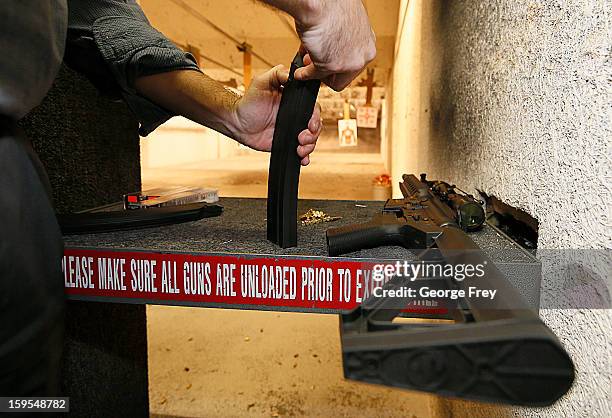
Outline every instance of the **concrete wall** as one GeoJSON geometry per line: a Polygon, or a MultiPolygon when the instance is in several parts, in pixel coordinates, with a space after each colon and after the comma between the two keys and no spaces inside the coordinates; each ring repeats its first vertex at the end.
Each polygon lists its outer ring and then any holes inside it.
{"type": "MultiPolygon", "coordinates": [[[[428,172],[432,178],[447,179],[472,192],[480,189],[528,212],[539,220],[539,248],[612,248],[610,171],[612,115],[610,104],[610,2],[586,0],[550,1],[504,0],[489,2],[411,0],[402,2],[394,76],[392,141],[393,145],[392,173],[396,181],[403,172],[428,172]]],[[[610,372],[612,317],[610,310],[578,309],[543,309],[540,315],[560,338],[576,363],[577,377],[571,392],[549,409],[523,409],[502,408],[467,402],[449,401],[435,407],[441,415],[466,416],[612,416],[609,389],[612,385],[610,372]]],[[[543,296],[559,288],[562,277],[544,262],[543,273],[543,296]]]]}
{"type": "Polygon", "coordinates": [[[403,0],[400,7],[398,30],[395,52],[395,60],[392,81],[392,103],[391,110],[392,114],[390,131],[392,136],[391,157],[391,172],[394,194],[397,198],[401,196],[397,184],[405,168],[414,166],[418,158],[416,151],[416,145],[419,141],[418,122],[419,117],[421,85],[420,81],[421,73],[420,55],[422,51],[421,47],[422,21],[422,8],[414,1],[403,0]]]}

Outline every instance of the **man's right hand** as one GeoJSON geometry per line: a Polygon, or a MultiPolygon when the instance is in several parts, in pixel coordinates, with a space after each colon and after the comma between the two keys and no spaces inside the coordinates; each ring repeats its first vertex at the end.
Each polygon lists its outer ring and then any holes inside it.
{"type": "Polygon", "coordinates": [[[294,17],[298,34],[302,42],[302,49],[305,54],[304,61],[306,66],[294,72],[297,80],[319,79],[336,91],[340,91],[349,85],[376,55],[376,39],[371,27],[367,13],[361,0],[263,0],[268,3],[284,10],[294,17]]]}

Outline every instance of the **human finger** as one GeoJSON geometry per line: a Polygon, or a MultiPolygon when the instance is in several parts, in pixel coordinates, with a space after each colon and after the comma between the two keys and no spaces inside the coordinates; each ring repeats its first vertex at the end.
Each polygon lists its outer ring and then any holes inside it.
{"type": "Polygon", "coordinates": [[[279,65],[274,67],[262,74],[258,76],[254,77],[251,84],[261,89],[274,90],[279,90],[287,81],[289,76],[289,72],[284,65],[279,65]]]}
{"type": "Polygon", "coordinates": [[[313,63],[305,66],[297,69],[294,74],[295,79],[304,81],[302,80],[322,79],[328,75],[329,73],[318,70],[313,63]]]}
{"type": "Polygon", "coordinates": [[[309,121],[308,125],[308,129],[311,133],[316,134],[320,129],[322,124],[321,113],[321,107],[319,103],[317,102],[313,111],[313,113],[309,121]]]}
{"type": "Polygon", "coordinates": [[[299,145],[297,148],[297,153],[300,158],[303,158],[307,156],[313,152],[316,144],[308,144],[306,145],[299,145]]]}
{"type": "Polygon", "coordinates": [[[316,143],[317,139],[317,136],[316,136],[308,130],[303,130],[298,136],[298,141],[299,145],[303,145],[312,144],[316,143]]]}

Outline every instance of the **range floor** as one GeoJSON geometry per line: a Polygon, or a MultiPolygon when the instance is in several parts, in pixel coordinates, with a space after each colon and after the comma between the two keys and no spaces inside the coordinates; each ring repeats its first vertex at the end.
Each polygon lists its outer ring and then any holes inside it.
{"type": "MultiPolygon", "coordinates": [[[[142,173],[143,189],[165,186],[187,185],[204,186],[218,189],[221,196],[230,197],[267,197],[269,153],[249,153],[246,155],[188,165],[144,169],[142,173]]],[[[380,154],[370,153],[354,153],[320,152],[312,155],[310,165],[301,169],[299,197],[306,199],[344,199],[369,200],[373,199],[372,181],[375,176],[385,173],[380,154]]]]}
{"type": "MultiPolygon", "coordinates": [[[[287,313],[148,306],[150,410],[154,416],[207,417],[296,417],[429,417],[432,396],[343,380],[337,316],[287,313]]],[[[143,170],[143,187],[183,184],[203,185],[218,188],[222,196],[266,197],[268,154],[260,154],[213,162],[204,162],[198,166],[143,170]]],[[[348,154],[326,151],[313,154],[312,163],[302,171],[300,193],[301,198],[338,199],[371,199],[372,178],[384,172],[379,154],[361,153],[348,154]]]]}

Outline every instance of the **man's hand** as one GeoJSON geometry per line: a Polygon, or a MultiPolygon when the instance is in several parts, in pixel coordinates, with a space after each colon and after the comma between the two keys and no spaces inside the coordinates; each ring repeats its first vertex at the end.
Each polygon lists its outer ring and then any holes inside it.
{"type": "Polygon", "coordinates": [[[302,42],[302,52],[305,53],[304,62],[306,66],[296,71],[295,76],[297,80],[320,79],[337,92],[348,86],[351,82],[376,56],[376,39],[371,27],[367,13],[361,0],[263,0],[267,3],[286,11],[294,17],[298,34],[302,42]]]}
{"type": "MultiPolygon", "coordinates": [[[[214,129],[256,150],[265,151],[271,150],[276,118],[281,99],[282,85],[288,80],[288,71],[282,66],[278,66],[252,79],[250,87],[241,98],[204,74],[196,71],[181,70],[140,77],[135,81],[135,87],[139,93],[161,106],[175,113],[186,117],[200,124],[214,129]]],[[[317,103],[307,128],[299,134],[297,152],[303,165],[309,165],[309,156],[313,151],[322,129],[321,112],[320,107],[317,103]]]]}
{"type": "MultiPolygon", "coordinates": [[[[256,150],[265,151],[271,150],[276,118],[281,100],[282,86],[288,79],[288,71],[280,65],[254,78],[244,96],[236,102],[231,129],[234,139],[256,150]]],[[[309,156],[313,151],[322,129],[321,112],[320,106],[317,102],[307,128],[298,135],[299,144],[297,151],[303,165],[309,165],[309,156]]]]}

